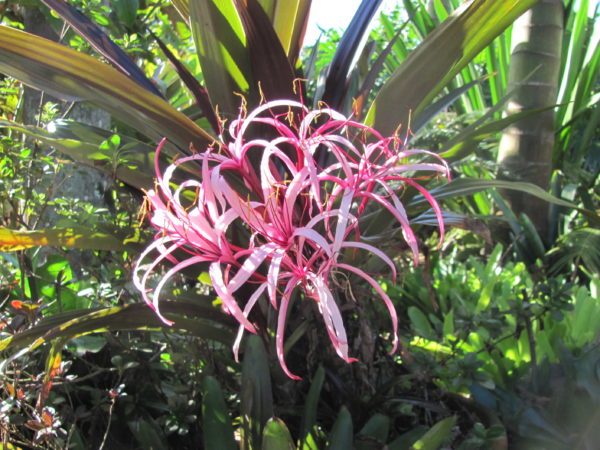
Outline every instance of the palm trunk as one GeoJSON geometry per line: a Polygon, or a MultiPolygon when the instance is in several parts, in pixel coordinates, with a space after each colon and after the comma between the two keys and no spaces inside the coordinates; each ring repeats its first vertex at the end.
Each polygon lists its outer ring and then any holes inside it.
{"type": "MultiPolygon", "coordinates": [[[[507,113],[511,114],[556,104],[559,79],[564,10],[563,0],[540,0],[538,4],[514,22],[512,36],[512,51],[509,78],[509,90],[515,90],[507,109],[507,113]]],[[[502,169],[501,177],[531,182],[545,189],[548,188],[552,167],[552,151],[554,143],[554,110],[549,110],[534,115],[518,122],[506,129],[501,138],[498,161],[502,169]]],[[[548,203],[522,194],[506,193],[507,198],[516,214],[526,213],[537,227],[541,236],[545,237],[548,230],[548,203]]]]}

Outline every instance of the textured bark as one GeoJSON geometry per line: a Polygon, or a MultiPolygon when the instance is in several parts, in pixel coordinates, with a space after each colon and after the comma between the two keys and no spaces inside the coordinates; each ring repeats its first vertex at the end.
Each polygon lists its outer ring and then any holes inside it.
{"type": "MultiPolygon", "coordinates": [[[[559,79],[564,10],[563,0],[541,0],[538,4],[519,18],[513,25],[511,64],[509,74],[509,90],[516,89],[506,110],[510,114],[556,104],[559,79]]],[[[552,150],[554,143],[554,110],[549,110],[529,117],[514,124],[505,131],[501,138],[498,161],[501,165],[501,177],[522,181],[529,181],[547,190],[549,184],[552,167],[552,150]]],[[[520,193],[507,192],[506,196],[516,214],[525,213],[530,217],[540,232],[541,236],[546,236],[548,225],[548,203],[520,193]]]]}

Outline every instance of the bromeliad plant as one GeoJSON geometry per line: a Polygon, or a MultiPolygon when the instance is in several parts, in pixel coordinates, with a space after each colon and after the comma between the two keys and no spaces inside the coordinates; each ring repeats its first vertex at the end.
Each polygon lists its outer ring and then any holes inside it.
{"type": "Polygon", "coordinates": [[[353,264],[349,251],[363,250],[381,259],[396,279],[396,268],[390,257],[369,242],[369,236],[364,235],[361,220],[364,213],[379,208],[385,208],[399,224],[416,265],[418,261],[418,245],[400,196],[406,185],[414,188],[424,196],[434,210],[443,240],[444,228],[442,212],[437,202],[413,177],[416,170],[449,176],[449,168],[440,157],[424,150],[407,150],[396,136],[385,138],[375,130],[352,120],[329,108],[311,111],[299,102],[288,100],[267,102],[245,117],[241,114],[229,127],[230,140],[225,139],[197,154],[179,159],[162,173],[158,165],[161,144],[156,154],[157,190],[147,192],[152,208],[152,223],[157,229],[156,239],[141,256],[135,270],[135,284],[145,299],[167,324],[173,323],[159,314],[160,292],[172,276],[191,265],[209,263],[208,271],[213,286],[223,303],[223,308],[238,320],[240,329],[234,348],[236,355],[244,329],[254,333],[258,330],[248,317],[264,293],[278,313],[276,345],[278,358],[285,373],[292,378],[298,378],[289,371],[284,360],[284,338],[287,313],[295,291],[299,288],[302,297],[312,299],[317,305],[336,353],[347,362],[355,360],[349,356],[348,341],[340,310],[331,283],[339,271],[351,272],[367,282],[383,300],[392,320],[394,353],[398,343],[398,324],[394,305],[377,281],[358,264],[353,264]],[[165,258],[175,263],[149,295],[148,278],[165,258]],[[193,177],[174,186],[173,174],[191,163],[196,163],[197,169],[188,168],[193,177]],[[253,284],[255,289],[242,307],[237,293],[245,283],[253,284]],[[407,159],[416,156],[431,156],[440,161],[408,163],[407,159]],[[322,167],[318,161],[318,154],[326,149],[331,156],[322,167]],[[142,264],[151,253],[159,253],[149,265],[142,264]],[[180,249],[186,252],[184,258],[175,256],[180,249]]]}

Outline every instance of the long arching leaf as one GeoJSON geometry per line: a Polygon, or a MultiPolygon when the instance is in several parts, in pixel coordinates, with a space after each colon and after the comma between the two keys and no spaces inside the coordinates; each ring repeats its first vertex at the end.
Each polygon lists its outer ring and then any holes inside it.
{"type": "MultiPolygon", "coordinates": [[[[247,48],[250,59],[254,83],[260,83],[260,90],[267,100],[276,100],[284,98],[292,99],[296,97],[293,84],[295,76],[285,51],[281,45],[280,41],[267,16],[257,0],[235,0],[235,4],[245,32],[247,41],[247,48]]],[[[250,85],[251,98],[259,97],[257,92],[252,96],[252,92],[256,90],[258,86],[250,85]]]]}
{"type": "Polygon", "coordinates": [[[123,50],[118,46],[97,26],[78,10],[69,4],[62,0],[40,0],[60,16],[101,54],[124,74],[149,91],[158,96],[163,97],[160,93],[139,67],[135,65],[123,50]]]}
{"type": "Polygon", "coordinates": [[[42,246],[64,247],[80,249],[107,250],[120,251],[125,250],[127,246],[122,239],[119,239],[112,234],[104,233],[90,230],[83,227],[74,226],[72,227],[58,227],[50,229],[30,231],[16,230],[0,227],[0,251],[7,252],[42,246]]]}
{"type": "Polygon", "coordinates": [[[173,326],[166,326],[146,304],[141,303],[90,310],[79,310],[58,314],[45,318],[32,328],[4,339],[0,340],[0,351],[9,350],[17,350],[27,347],[31,349],[55,339],[69,339],[96,332],[130,330],[170,330],[186,332],[196,336],[229,345],[233,342],[233,333],[228,329],[233,329],[234,325],[229,317],[217,309],[192,303],[170,301],[161,303],[161,312],[175,322],[173,326]]]}
{"type": "Polygon", "coordinates": [[[458,72],[519,16],[538,0],[473,0],[458,9],[444,22],[440,25],[407,57],[380,91],[370,108],[365,121],[385,135],[392,134],[401,125],[407,126],[411,114],[418,114],[454,77],[458,72]]]}
{"type": "Polygon", "coordinates": [[[194,0],[189,3],[190,15],[190,23],[195,44],[206,87],[214,108],[218,109],[220,115],[226,118],[237,117],[240,100],[237,94],[246,94],[254,84],[249,56],[246,44],[246,38],[241,21],[235,6],[235,0],[194,0]]]}
{"type": "Polygon", "coordinates": [[[172,53],[164,42],[150,30],[148,30],[161,49],[164,54],[171,63],[177,72],[181,80],[188,89],[194,98],[203,115],[207,118],[214,132],[219,133],[219,123],[215,112],[210,102],[207,90],[200,83],[189,71],[182,62],[178,60],[176,56],[172,53]]]}
{"type": "Polygon", "coordinates": [[[380,5],[382,0],[363,0],[343,36],[338,46],[328,72],[323,97],[323,101],[333,108],[338,109],[341,105],[348,87],[348,75],[350,71],[352,62],[358,51],[368,26],[380,5]]]}
{"type": "Polygon", "coordinates": [[[157,141],[164,137],[177,146],[180,152],[188,153],[190,142],[200,149],[213,142],[213,138],[188,118],[173,108],[165,101],[143,88],[113,68],[87,55],[80,53],[48,40],[8,27],[0,26],[0,71],[10,76],[57,96],[89,101],[106,110],[122,121],[132,126],[140,132],[157,141]]]}
{"type": "MultiPolygon", "coordinates": [[[[458,197],[468,195],[488,189],[494,188],[519,191],[533,196],[553,204],[579,210],[583,214],[592,222],[596,224],[600,224],[600,218],[595,212],[580,208],[574,204],[565,200],[556,197],[550,194],[540,187],[531,183],[490,179],[471,179],[463,178],[454,180],[439,187],[429,190],[429,193],[439,201],[445,198],[458,197]]],[[[407,208],[416,208],[423,207],[428,205],[427,201],[423,196],[419,195],[407,204],[407,208]]]]}

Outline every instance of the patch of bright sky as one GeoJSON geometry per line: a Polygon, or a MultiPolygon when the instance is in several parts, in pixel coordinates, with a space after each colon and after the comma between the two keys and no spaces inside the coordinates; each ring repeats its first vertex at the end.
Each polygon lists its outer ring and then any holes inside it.
{"type": "MultiPolygon", "coordinates": [[[[314,44],[321,33],[321,29],[326,30],[333,28],[344,30],[349,24],[360,3],[360,0],[313,0],[311,10],[308,27],[303,45],[309,46],[314,44]]],[[[378,12],[391,10],[398,5],[399,0],[384,0],[378,12]]],[[[594,18],[594,14],[599,6],[600,0],[589,0],[589,16],[594,18]]],[[[575,8],[578,9],[582,0],[575,0],[575,8]]]]}
{"type": "MultiPolygon", "coordinates": [[[[349,24],[360,3],[360,0],[313,0],[312,3],[308,26],[304,42],[304,45],[309,46],[314,44],[321,33],[321,30],[336,29],[345,30],[349,24]]],[[[391,10],[398,4],[398,0],[384,0],[378,12],[391,10]]]]}

